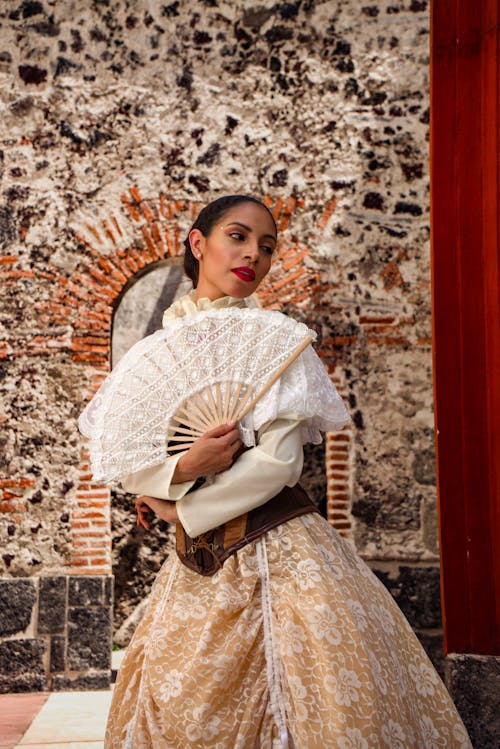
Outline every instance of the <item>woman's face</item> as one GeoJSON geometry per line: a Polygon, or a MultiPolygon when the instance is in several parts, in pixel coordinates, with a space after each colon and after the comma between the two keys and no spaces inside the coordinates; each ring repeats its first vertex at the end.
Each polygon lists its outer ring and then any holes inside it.
{"type": "Polygon", "coordinates": [[[199,277],[196,292],[196,298],[208,298],[212,300],[225,296],[244,298],[253,293],[269,270],[277,242],[275,226],[267,211],[260,205],[250,202],[244,202],[237,205],[227,211],[212,229],[208,237],[204,237],[199,229],[195,229],[190,232],[189,237],[193,253],[199,260],[199,277]]]}

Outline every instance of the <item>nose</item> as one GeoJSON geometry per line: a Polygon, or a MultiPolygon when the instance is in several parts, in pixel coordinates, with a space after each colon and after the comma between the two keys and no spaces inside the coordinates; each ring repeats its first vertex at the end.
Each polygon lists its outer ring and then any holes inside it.
{"type": "Polygon", "coordinates": [[[259,258],[259,247],[257,241],[252,241],[247,244],[245,250],[244,259],[252,262],[256,262],[259,258]]]}

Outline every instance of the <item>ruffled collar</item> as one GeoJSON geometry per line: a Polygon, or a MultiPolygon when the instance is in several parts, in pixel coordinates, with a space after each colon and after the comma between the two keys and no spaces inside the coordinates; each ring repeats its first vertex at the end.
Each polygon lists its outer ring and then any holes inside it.
{"type": "Polygon", "coordinates": [[[164,313],[163,318],[163,327],[171,321],[181,317],[193,315],[201,311],[220,309],[231,307],[245,308],[246,307],[253,308],[261,306],[255,294],[245,298],[239,298],[226,296],[213,300],[205,298],[196,299],[196,290],[194,290],[176,300],[164,313]]]}

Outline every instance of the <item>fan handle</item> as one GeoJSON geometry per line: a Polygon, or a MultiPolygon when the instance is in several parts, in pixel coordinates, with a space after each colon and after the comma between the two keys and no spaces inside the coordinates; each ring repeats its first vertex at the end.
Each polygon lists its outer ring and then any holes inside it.
{"type": "Polygon", "coordinates": [[[241,411],[238,412],[234,417],[234,421],[240,421],[268,391],[284,372],[298,357],[313,340],[311,336],[307,336],[297,347],[270,379],[254,397],[250,402],[243,406],[241,411]]]}

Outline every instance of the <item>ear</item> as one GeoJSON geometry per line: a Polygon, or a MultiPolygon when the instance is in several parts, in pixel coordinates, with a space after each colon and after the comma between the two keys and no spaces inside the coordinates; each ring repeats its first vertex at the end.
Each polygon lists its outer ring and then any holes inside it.
{"type": "Polygon", "coordinates": [[[196,259],[200,259],[202,258],[205,245],[205,238],[202,233],[199,229],[192,229],[188,236],[192,252],[196,259]]]}

